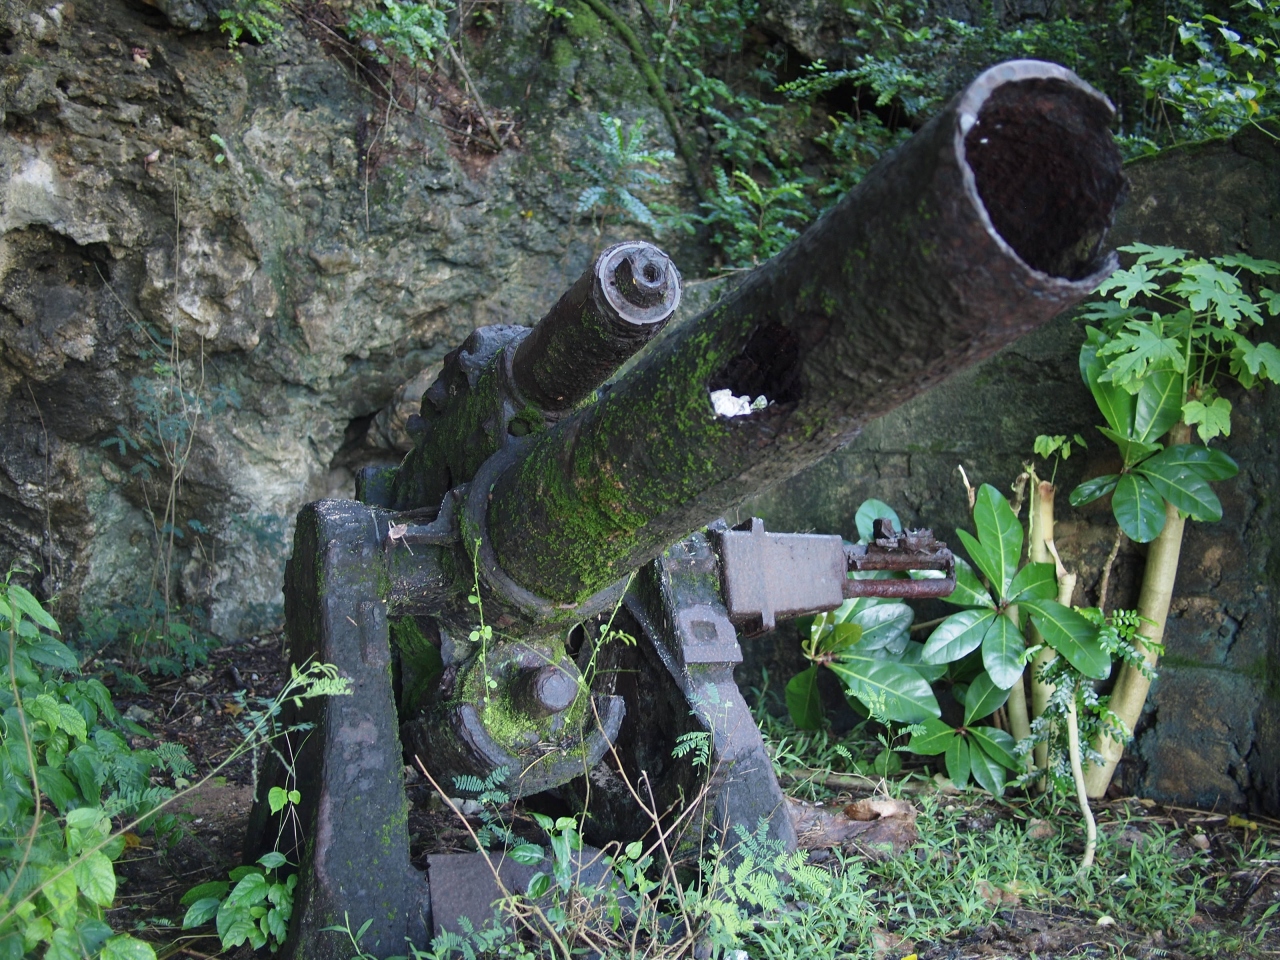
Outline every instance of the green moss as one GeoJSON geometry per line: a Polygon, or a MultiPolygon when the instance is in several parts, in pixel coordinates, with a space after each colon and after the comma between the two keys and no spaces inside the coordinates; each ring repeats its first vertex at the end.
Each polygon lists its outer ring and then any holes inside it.
{"type": "Polygon", "coordinates": [[[557,37],[552,40],[550,60],[553,66],[562,70],[572,65],[577,56],[569,40],[563,37],[557,37]]]}
{"type": "Polygon", "coordinates": [[[413,617],[406,616],[390,623],[391,639],[399,653],[402,681],[399,711],[402,718],[411,717],[420,710],[442,672],[443,666],[439,650],[422,631],[413,617]]]}
{"type": "Polygon", "coordinates": [[[573,2],[568,8],[573,16],[565,22],[567,33],[575,39],[586,41],[599,41],[603,35],[603,28],[596,13],[584,4],[580,2],[573,2]]]}

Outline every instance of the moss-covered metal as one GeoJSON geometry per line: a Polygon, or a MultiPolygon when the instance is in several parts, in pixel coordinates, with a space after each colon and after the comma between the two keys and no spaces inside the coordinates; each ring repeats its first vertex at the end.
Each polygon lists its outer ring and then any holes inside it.
{"type": "Polygon", "coordinates": [[[559,604],[575,604],[655,556],[667,545],[765,487],[794,474],[848,441],[868,422],[989,354],[1087,295],[1115,267],[1114,257],[1101,254],[1102,233],[1124,191],[1119,158],[1108,131],[1110,104],[1066,69],[1020,60],[988,71],[782,254],[750,274],[727,298],[669,338],[598,403],[556,426],[494,484],[488,522],[499,564],[521,586],[559,604]],[[1060,250],[1033,250],[1036,261],[1061,264],[1061,276],[1033,268],[991,225],[1013,216],[1028,197],[1053,230],[1021,226],[1019,237],[1056,236],[1060,250]],[[996,92],[1002,128],[1018,124],[1045,162],[1013,149],[1018,134],[984,137],[983,107],[996,92]],[[750,399],[765,396],[768,407],[746,416],[719,416],[709,394],[724,387],[750,399]],[[1055,193],[1072,199],[1067,207],[1042,200],[1055,193]]]}

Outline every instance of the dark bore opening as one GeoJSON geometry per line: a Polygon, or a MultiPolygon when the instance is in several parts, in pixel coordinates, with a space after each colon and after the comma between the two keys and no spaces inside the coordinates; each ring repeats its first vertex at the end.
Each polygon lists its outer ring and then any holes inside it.
{"type": "Polygon", "coordinates": [[[707,384],[710,392],[728,388],[735,394],[752,399],[762,395],[769,403],[787,403],[800,399],[799,359],[801,345],[792,331],[778,324],[771,323],[755,328],[742,352],[728,362],[707,384]]]}
{"type": "Polygon", "coordinates": [[[1058,79],[1035,79],[1004,84],[991,93],[965,140],[966,159],[974,174],[978,191],[996,230],[1027,264],[1045,273],[1073,280],[1083,279],[1096,269],[1098,254],[1125,190],[1121,159],[1109,132],[1110,116],[1105,106],[1088,93],[1058,79]]]}

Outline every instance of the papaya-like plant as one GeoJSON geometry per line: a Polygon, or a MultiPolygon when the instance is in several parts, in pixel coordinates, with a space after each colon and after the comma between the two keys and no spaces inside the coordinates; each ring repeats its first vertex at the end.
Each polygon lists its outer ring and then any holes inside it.
{"type": "MultiPolygon", "coordinates": [[[[1265,380],[1280,382],[1280,349],[1255,337],[1266,315],[1280,314],[1280,292],[1262,287],[1255,300],[1243,280],[1280,276],[1280,263],[1237,254],[1204,259],[1176,247],[1133,244],[1120,250],[1137,255],[1134,265],[1111,276],[1098,289],[1112,297],[1085,310],[1084,318],[1091,322],[1080,355],[1080,370],[1107,425],[1098,429],[1117,446],[1121,459],[1121,470],[1082,483],[1069,498],[1078,507],[1108,495],[1120,532],[1137,542],[1150,543],[1137,610],[1143,622],[1136,641],[1143,652],[1142,664],[1122,664],[1109,705],[1130,737],[1146,700],[1162,643],[1187,519],[1212,522],[1222,519],[1222,505],[1209,484],[1235,476],[1239,468],[1229,456],[1206,445],[1217,437],[1230,435],[1232,404],[1220,391],[1220,381],[1230,377],[1247,389],[1265,380]],[[1191,443],[1193,427],[1201,443],[1191,443]]],[[[1124,739],[1103,732],[1093,747],[1101,759],[1086,769],[1087,793],[1096,798],[1105,792],[1124,749],[1124,739]]],[[[1106,596],[1099,596],[1099,607],[1105,609],[1106,596]]]]}

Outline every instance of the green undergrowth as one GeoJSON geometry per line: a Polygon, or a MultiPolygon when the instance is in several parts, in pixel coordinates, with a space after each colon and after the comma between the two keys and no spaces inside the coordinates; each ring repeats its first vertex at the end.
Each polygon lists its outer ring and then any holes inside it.
{"type": "MultiPolygon", "coordinates": [[[[904,855],[869,861],[840,862],[838,868],[861,885],[853,898],[878,919],[876,942],[902,945],[897,957],[939,942],[960,942],[992,925],[1008,924],[1013,908],[1097,932],[1096,940],[1109,945],[1101,956],[1158,956],[1141,950],[1177,948],[1181,955],[1200,957],[1258,957],[1275,955],[1278,904],[1244,905],[1260,871],[1280,867],[1280,834],[1244,817],[1171,811],[1134,798],[1100,805],[1097,863],[1086,877],[1076,871],[1084,840],[1071,796],[1051,793],[1029,799],[993,798],[981,790],[957,791],[925,770],[886,779],[864,774],[885,745],[865,722],[843,737],[828,729],[799,731],[789,721],[762,714],[759,719],[777,771],[789,793],[830,804],[850,795],[877,794],[909,801],[916,807],[920,840],[904,855]]],[[[846,946],[852,956],[873,956],[866,943],[846,946]]],[[[820,923],[827,904],[802,911],[820,923]]],[[[813,955],[847,955],[830,947],[813,955]]]]}

